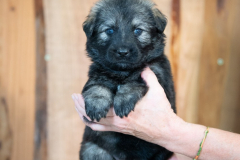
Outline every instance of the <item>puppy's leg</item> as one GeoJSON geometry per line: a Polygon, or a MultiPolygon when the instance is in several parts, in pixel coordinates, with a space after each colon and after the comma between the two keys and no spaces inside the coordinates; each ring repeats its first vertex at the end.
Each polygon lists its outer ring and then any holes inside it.
{"type": "Polygon", "coordinates": [[[80,155],[80,160],[114,160],[114,159],[108,152],[101,148],[97,145],[91,142],[86,142],[88,143],[83,144],[81,148],[80,155]]]}
{"type": "Polygon", "coordinates": [[[113,96],[112,92],[108,88],[101,85],[94,85],[83,91],[83,95],[85,102],[85,107],[87,115],[93,120],[96,119],[98,122],[101,118],[106,117],[108,111],[113,103],[113,96]]]}
{"type": "Polygon", "coordinates": [[[123,85],[119,86],[118,90],[114,98],[114,108],[116,115],[120,116],[121,118],[128,115],[132,110],[134,110],[135,105],[146,93],[148,89],[146,85],[145,84],[135,83],[130,83],[123,85]]]}

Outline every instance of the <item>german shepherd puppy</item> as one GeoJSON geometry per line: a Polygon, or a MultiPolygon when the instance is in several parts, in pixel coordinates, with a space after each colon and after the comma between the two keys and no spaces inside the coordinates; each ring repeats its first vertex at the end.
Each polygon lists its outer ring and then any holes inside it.
{"type": "MultiPolygon", "coordinates": [[[[93,63],[91,64],[89,74],[89,79],[82,92],[85,102],[86,114],[93,120],[99,120],[105,117],[111,106],[113,106],[116,114],[121,117],[128,116],[129,113],[134,110],[135,105],[147,92],[148,88],[141,77],[141,73],[146,66],[149,66],[157,76],[159,82],[163,87],[174,111],[176,112],[175,107],[175,95],[170,66],[169,62],[164,54],[165,40],[164,30],[167,23],[165,16],[156,8],[154,3],[148,0],[101,0],[95,4],[83,25],[83,28],[87,37],[86,50],[93,63]]],[[[80,156],[80,160],[167,160],[173,153],[159,146],[131,136],[113,132],[97,132],[92,130],[86,126],[81,149],[80,156]]]]}

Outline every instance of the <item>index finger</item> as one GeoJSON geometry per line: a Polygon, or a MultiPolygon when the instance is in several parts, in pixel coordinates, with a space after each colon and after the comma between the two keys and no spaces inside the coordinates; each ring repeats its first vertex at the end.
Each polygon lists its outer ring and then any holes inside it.
{"type": "Polygon", "coordinates": [[[109,110],[108,114],[107,112],[107,117],[111,117],[116,116],[116,114],[113,107],[112,106],[109,110]]]}

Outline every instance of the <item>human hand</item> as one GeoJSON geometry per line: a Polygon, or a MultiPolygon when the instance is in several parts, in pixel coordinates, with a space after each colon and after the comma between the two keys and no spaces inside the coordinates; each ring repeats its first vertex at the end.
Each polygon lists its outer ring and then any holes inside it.
{"type": "Polygon", "coordinates": [[[177,128],[181,126],[184,121],[182,120],[174,113],[163,89],[159,83],[154,73],[149,69],[151,68],[146,68],[142,73],[142,77],[146,82],[149,88],[147,93],[136,105],[135,110],[128,115],[128,117],[121,118],[117,116],[114,111],[113,106],[110,110],[106,118],[102,118],[99,122],[90,122],[85,121],[83,117],[85,117],[90,121],[90,118],[86,116],[84,101],[83,97],[79,94],[73,94],[72,96],[74,100],[76,109],[78,111],[79,115],[87,126],[96,131],[109,131],[118,132],[131,135],[147,141],[153,143],[160,145],[166,148],[169,141],[175,140],[173,134],[177,128]]]}

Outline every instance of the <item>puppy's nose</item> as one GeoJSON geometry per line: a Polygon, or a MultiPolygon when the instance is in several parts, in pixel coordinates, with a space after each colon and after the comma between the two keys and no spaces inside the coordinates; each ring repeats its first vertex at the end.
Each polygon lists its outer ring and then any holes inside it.
{"type": "Polygon", "coordinates": [[[129,50],[128,49],[124,49],[122,48],[118,50],[117,51],[118,56],[125,56],[129,55],[129,50]]]}

